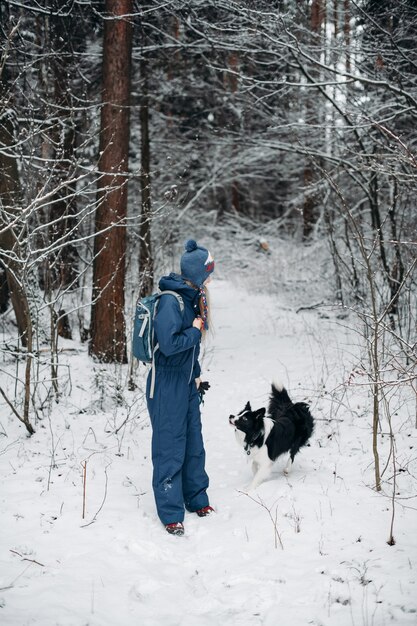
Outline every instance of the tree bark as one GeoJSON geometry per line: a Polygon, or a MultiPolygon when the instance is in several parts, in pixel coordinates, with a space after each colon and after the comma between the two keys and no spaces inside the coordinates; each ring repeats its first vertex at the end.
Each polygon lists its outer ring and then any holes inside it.
{"type": "Polygon", "coordinates": [[[93,300],[92,305],[90,353],[103,362],[127,362],[124,311],[124,299],[128,165],[130,84],[132,39],[132,24],[129,16],[133,9],[133,0],[106,0],[106,18],[104,28],[103,57],[103,80],[99,167],[101,175],[98,184],[95,230],[93,276],[93,300]]]}
{"type": "Polygon", "coordinates": [[[141,189],[141,202],[142,208],[140,226],[140,248],[139,259],[140,281],[139,297],[143,297],[151,294],[153,289],[154,270],[152,253],[151,236],[151,190],[150,167],[149,112],[149,105],[147,71],[148,70],[146,57],[141,59],[141,70],[143,90],[140,108],[141,150],[141,175],[140,179],[141,189]]]}
{"type": "Polygon", "coordinates": [[[9,292],[16,319],[19,336],[24,346],[28,345],[28,336],[32,334],[30,310],[22,273],[21,249],[11,222],[16,217],[21,205],[21,194],[16,155],[13,154],[14,134],[12,116],[8,93],[8,69],[4,65],[0,78],[0,248],[2,260],[6,275],[9,292]]]}
{"type": "Polygon", "coordinates": [[[0,313],[4,313],[7,310],[10,298],[10,294],[7,280],[6,269],[4,263],[0,260],[0,313]]]}
{"type": "Polygon", "coordinates": [[[303,180],[305,192],[304,191],[303,214],[303,232],[302,234],[303,240],[307,240],[313,232],[314,224],[316,220],[316,200],[310,188],[313,182],[314,175],[313,174],[313,166],[309,164],[304,167],[303,180]]]}
{"type": "MultiPolygon", "coordinates": [[[[317,201],[315,196],[309,188],[314,184],[314,171],[312,163],[307,163],[304,168],[303,177],[305,192],[303,207],[303,231],[302,236],[304,241],[308,239],[312,233],[317,219],[316,210],[316,205],[317,201]]],[[[323,22],[326,16],[326,11],[325,0],[313,0],[311,5],[310,22],[311,36],[312,46],[320,47],[318,41],[323,22]]],[[[317,124],[316,115],[317,117],[317,111],[314,103],[308,100],[306,105],[307,123],[317,124]]],[[[311,73],[315,77],[316,71],[311,73]]]]}
{"type": "MultiPolygon", "coordinates": [[[[62,16],[58,14],[51,17],[51,30],[53,50],[52,64],[54,84],[54,96],[56,111],[55,115],[57,120],[53,134],[53,143],[55,150],[56,173],[55,178],[57,184],[71,179],[74,160],[75,139],[76,139],[74,116],[72,109],[72,101],[70,78],[73,71],[72,44],[68,35],[76,30],[75,19],[73,15],[62,16]]],[[[53,267],[50,274],[51,287],[66,286],[76,283],[77,251],[71,241],[74,237],[72,231],[75,225],[75,216],[77,212],[76,197],[74,185],[68,184],[59,188],[50,207],[50,217],[49,238],[51,243],[66,241],[66,245],[57,253],[53,254],[48,264],[53,267]]]]}
{"type": "Polygon", "coordinates": [[[351,64],[350,47],[351,43],[350,20],[350,0],[344,0],[344,23],[343,27],[344,31],[344,36],[346,51],[346,70],[349,74],[351,71],[351,64]]]}

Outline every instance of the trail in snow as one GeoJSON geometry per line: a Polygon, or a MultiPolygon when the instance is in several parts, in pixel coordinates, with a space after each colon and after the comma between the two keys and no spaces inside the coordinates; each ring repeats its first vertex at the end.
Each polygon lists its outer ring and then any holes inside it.
{"type": "MultiPolygon", "coordinates": [[[[415,510],[398,505],[396,519],[397,546],[387,546],[391,501],[369,489],[372,482],[370,415],[363,395],[348,397],[340,386],[346,378],[355,349],[353,332],[335,325],[333,318],[321,319],[315,311],[298,314],[277,294],[274,298],[250,294],[222,280],[212,282],[212,301],[216,333],[204,349],[203,376],[212,383],[202,412],[211,500],[217,512],[208,519],[186,514],[184,539],[166,535],[156,516],[151,487],[150,430],[141,392],[124,392],[128,405],[119,408],[103,398],[100,411],[100,385],[124,384],[115,369],[93,367],[83,347],[79,355],[66,357],[71,368],[72,394],[38,425],[36,435],[29,440],[13,420],[7,424],[7,437],[1,438],[0,622],[6,626],[160,626],[274,625],[281,623],[296,626],[375,626],[416,624],[415,510]],[[241,491],[250,478],[250,467],[228,423],[228,415],[241,409],[249,399],[254,407],[266,405],[272,378],[281,378],[295,401],[309,401],[317,424],[310,446],[299,454],[288,479],[282,472],[286,459],[279,460],[272,478],[249,495],[241,491]],[[82,465],[87,460],[86,518],[82,520],[82,465]]],[[[405,454],[416,441],[415,431],[405,425],[398,441],[399,453],[405,454]]],[[[410,497],[412,486],[405,479],[400,488],[410,497]]]]}

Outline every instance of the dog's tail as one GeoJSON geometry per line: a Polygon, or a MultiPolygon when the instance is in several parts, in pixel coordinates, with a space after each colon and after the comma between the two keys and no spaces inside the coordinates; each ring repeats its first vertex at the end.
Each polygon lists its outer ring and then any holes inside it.
{"type": "Polygon", "coordinates": [[[294,423],[301,424],[306,431],[308,431],[305,440],[306,441],[313,431],[314,425],[314,420],[310,412],[308,404],[301,402],[293,403],[289,396],[287,391],[280,381],[276,380],[272,382],[272,392],[270,397],[269,414],[272,418],[276,417],[278,418],[283,415],[288,414],[288,410],[290,410],[291,418],[294,423]]]}
{"type": "Polygon", "coordinates": [[[283,384],[277,380],[273,380],[271,387],[271,391],[270,410],[270,414],[273,414],[273,410],[278,411],[286,408],[290,405],[292,405],[292,402],[283,384]]]}

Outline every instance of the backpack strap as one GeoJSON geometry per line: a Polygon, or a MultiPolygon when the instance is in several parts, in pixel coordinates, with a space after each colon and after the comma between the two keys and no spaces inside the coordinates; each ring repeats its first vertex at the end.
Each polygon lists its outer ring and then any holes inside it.
{"type": "Polygon", "coordinates": [[[172,290],[165,290],[158,293],[158,298],[162,296],[163,295],[167,294],[175,296],[179,304],[181,312],[182,314],[184,311],[184,302],[182,296],[176,292],[172,290]]]}
{"type": "MultiPolygon", "coordinates": [[[[152,355],[152,366],[151,364],[152,371],[151,376],[150,395],[150,399],[153,399],[154,395],[155,383],[156,373],[155,358],[155,354],[159,347],[159,343],[157,343],[154,348],[152,355]]],[[[181,314],[183,314],[184,310],[184,303],[183,299],[177,292],[170,290],[165,290],[158,293],[158,299],[163,295],[167,294],[172,295],[176,298],[180,308],[181,314]]],[[[154,319],[156,314],[157,308],[157,302],[154,309],[154,319]]],[[[154,329],[152,325],[152,331],[154,334],[154,329]]]]}

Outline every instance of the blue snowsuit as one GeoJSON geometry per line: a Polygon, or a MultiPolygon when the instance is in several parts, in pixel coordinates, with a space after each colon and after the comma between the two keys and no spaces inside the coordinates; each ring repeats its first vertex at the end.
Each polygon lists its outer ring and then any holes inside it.
{"type": "Polygon", "coordinates": [[[181,276],[172,273],[159,281],[160,290],[172,290],[180,294],[184,302],[183,314],[174,295],[167,295],[160,298],[154,324],[156,339],[154,344],[159,343],[159,348],[155,353],[155,379],[154,398],[150,398],[151,371],[148,376],[146,397],[153,431],[152,437],[153,487],[158,514],[163,524],[182,522],[184,518],[184,507],[191,512],[209,505],[207,491],[209,481],[205,468],[205,452],[203,442],[198,393],[195,381],[200,375],[200,366],[198,360],[200,349],[201,331],[191,325],[199,312],[199,294],[197,290],[187,285],[181,276]]]}

